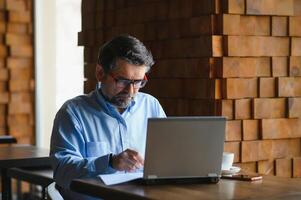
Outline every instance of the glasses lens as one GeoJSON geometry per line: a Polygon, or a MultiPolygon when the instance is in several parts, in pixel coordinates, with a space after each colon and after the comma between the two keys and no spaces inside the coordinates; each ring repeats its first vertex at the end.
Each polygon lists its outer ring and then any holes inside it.
{"type": "Polygon", "coordinates": [[[130,80],[118,79],[120,80],[116,80],[116,83],[117,87],[123,88],[129,86],[127,85],[131,84],[131,81],[130,80]]]}
{"type": "Polygon", "coordinates": [[[139,88],[142,88],[146,85],[147,81],[148,80],[142,80],[140,81],[139,82],[139,88]]]}
{"type": "Polygon", "coordinates": [[[136,90],[137,89],[141,88],[145,86],[147,82],[146,80],[138,80],[134,81],[128,80],[119,80],[116,82],[117,86],[118,87],[123,88],[127,87],[131,84],[133,84],[133,86],[136,90]]]}
{"type": "Polygon", "coordinates": [[[147,78],[145,78],[142,80],[135,80],[121,79],[115,78],[115,77],[111,75],[114,79],[116,83],[116,86],[120,88],[124,88],[130,86],[128,85],[133,84],[133,86],[136,90],[137,89],[141,88],[145,86],[147,82],[147,78]]]}

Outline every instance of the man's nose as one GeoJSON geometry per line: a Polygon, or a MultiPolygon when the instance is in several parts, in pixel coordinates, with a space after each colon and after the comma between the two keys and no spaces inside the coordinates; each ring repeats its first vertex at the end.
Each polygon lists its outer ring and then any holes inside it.
{"type": "Polygon", "coordinates": [[[134,88],[134,83],[131,83],[127,85],[125,89],[127,91],[129,92],[127,93],[133,94],[135,89],[134,88]]]}

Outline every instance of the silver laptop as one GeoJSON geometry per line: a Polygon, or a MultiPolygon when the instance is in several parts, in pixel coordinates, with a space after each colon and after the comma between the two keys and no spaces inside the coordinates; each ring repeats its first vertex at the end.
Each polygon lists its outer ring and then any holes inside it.
{"type": "Polygon", "coordinates": [[[181,182],[210,182],[214,183],[218,182],[221,174],[221,167],[224,144],[225,132],[225,118],[221,117],[169,117],[167,118],[150,118],[148,122],[144,169],[143,178],[143,182],[150,183],[181,182]]]}

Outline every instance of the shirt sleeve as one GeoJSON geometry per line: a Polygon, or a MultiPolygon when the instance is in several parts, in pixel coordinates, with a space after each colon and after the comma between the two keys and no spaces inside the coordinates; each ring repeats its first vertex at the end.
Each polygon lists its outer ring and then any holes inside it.
{"type": "Polygon", "coordinates": [[[86,177],[91,177],[95,176],[99,174],[108,173],[112,173],[116,171],[109,166],[109,154],[99,157],[86,157],[86,151],[84,138],[84,134],[85,134],[81,125],[72,111],[68,110],[66,107],[60,109],[55,118],[52,132],[51,141],[50,154],[54,171],[54,179],[57,184],[64,188],[69,188],[72,179],[86,177]]]}

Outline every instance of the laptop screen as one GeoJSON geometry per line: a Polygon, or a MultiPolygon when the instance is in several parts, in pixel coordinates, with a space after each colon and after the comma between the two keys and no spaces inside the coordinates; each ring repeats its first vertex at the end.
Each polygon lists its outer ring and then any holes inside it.
{"type": "Polygon", "coordinates": [[[148,122],[144,169],[143,179],[155,179],[184,178],[193,178],[217,176],[221,175],[221,166],[224,142],[225,134],[225,118],[221,117],[168,117],[166,118],[150,118],[148,122]]]}

